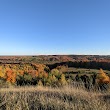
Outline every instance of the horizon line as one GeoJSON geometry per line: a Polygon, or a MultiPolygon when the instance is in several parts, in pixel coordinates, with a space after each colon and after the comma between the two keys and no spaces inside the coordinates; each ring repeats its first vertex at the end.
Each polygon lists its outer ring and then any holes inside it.
{"type": "Polygon", "coordinates": [[[3,56],[51,56],[52,55],[52,56],[56,55],[57,56],[62,55],[60,56],[67,55],[82,55],[83,57],[83,55],[87,56],[85,55],[90,56],[110,56],[110,54],[4,54],[5,55],[1,54],[0,53],[0,57],[3,56]]]}

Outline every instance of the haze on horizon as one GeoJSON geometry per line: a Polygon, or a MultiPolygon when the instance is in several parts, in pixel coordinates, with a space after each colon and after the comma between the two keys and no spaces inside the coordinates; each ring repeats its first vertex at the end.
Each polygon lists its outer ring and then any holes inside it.
{"type": "Polygon", "coordinates": [[[47,54],[45,55],[58,54],[65,54],[65,55],[69,54],[96,55],[110,55],[110,50],[109,46],[110,42],[110,13],[109,15],[110,9],[110,1],[108,0],[54,0],[0,0],[0,51],[0,55],[40,55],[47,54]]]}

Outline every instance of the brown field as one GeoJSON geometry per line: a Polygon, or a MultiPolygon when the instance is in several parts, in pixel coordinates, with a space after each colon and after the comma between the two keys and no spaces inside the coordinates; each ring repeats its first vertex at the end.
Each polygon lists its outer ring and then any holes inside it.
{"type": "Polygon", "coordinates": [[[81,85],[76,87],[74,86],[65,86],[61,88],[56,88],[42,87],[38,86],[36,87],[30,86],[32,87],[27,87],[7,88],[9,89],[5,88],[0,90],[0,110],[109,110],[110,106],[110,98],[109,93],[110,91],[105,93],[89,91],[89,92],[85,90],[84,89],[81,85]],[[106,97],[107,95],[107,99],[106,97]]]}

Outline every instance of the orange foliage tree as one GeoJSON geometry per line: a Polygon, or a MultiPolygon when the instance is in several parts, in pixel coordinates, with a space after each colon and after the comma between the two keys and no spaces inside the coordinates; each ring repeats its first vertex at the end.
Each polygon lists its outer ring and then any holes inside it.
{"type": "Polygon", "coordinates": [[[15,83],[16,81],[16,73],[15,73],[11,70],[7,70],[6,73],[6,79],[8,82],[15,83]]]}
{"type": "Polygon", "coordinates": [[[110,83],[110,79],[108,75],[107,77],[107,74],[101,69],[100,68],[100,73],[98,75],[98,82],[101,83],[110,83]]]}

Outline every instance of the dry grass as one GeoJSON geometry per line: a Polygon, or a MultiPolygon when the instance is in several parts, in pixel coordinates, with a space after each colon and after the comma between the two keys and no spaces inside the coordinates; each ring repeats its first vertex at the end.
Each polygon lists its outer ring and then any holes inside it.
{"type": "Polygon", "coordinates": [[[110,105],[109,92],[103,94],[99,92],[88,92],[82,88],[79,88],[71,86],[67,86],[60,88],[39,87],[34,87],[30,86],[31,87],[26,87],[8,88],[1,88],[0,91],[0,110],[108,110],[110,109],[110,105]],[[108,96],[106,99],[105,96],[108,96]]]}

